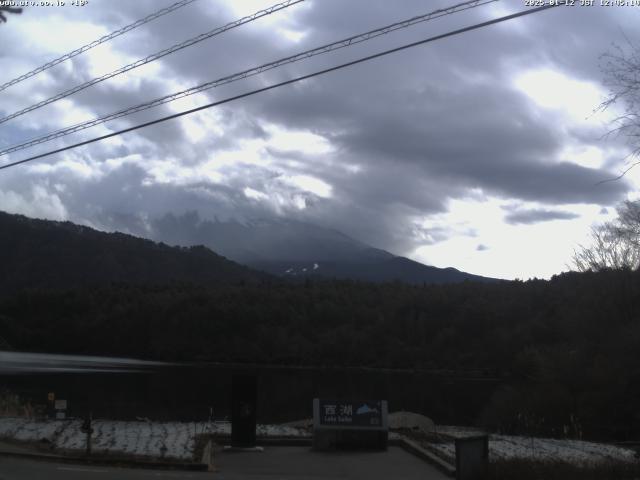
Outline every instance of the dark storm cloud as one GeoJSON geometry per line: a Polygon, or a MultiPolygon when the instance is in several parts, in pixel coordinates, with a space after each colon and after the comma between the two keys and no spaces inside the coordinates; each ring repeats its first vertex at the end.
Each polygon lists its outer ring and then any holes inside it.
{"type": "MultiPolygon", "coordinates": [[[[543,123],[529,112],[524,96],[518,92],[482,86],[482,95],[475,89],[455,91],[435,85],[420,92],[394,91],[386,92],[364,87],[369,92],[350,92],[344,98],[332,93],[335,89],[318,81],[310,88],[273,96],[261,102],[260,113],[284,123],[302,125],[311,129],[316,126],[345,152],[361,157],[367,166],[381,162],[390,168],[413,165],[422,178],[444,178],[453,186],[482,188],[495,194],[550,203],[613,203],[619,200],[628,187],[624,182],[595,185],[612,175],[608,171],[586,168],[573,163],[553,161],[562,146],[563,138],[552,122],[543,123]],[[371,98],[384,99],[372,103],[371,98]]],[[[403,185],[401,195],[406,195],[413,185],[403,185]]]]}
{"type": "Polygon", "coordinates": [[[540,209],[524,209],[522,210],[515,210],[509,213],[505,217],[505,221],[510,224],[533,224],[556,220],[568,220],[578,218],[580,216],[572,212],[540,209]]]}
{"type": "MultiPolygon", "coordinates": [[[[544,18],[527,20],[525,35],[501,27],[478,34],[473,42],[461,37],[413,52],[420,62],[401,61],[391,58],[356,67],[349,71],[306,82],[303,87],[286,88],[244,103],[259,116],[289,127],[307,128],[323,135],[338,146],[339,156],[364,165],[362,189],[358,192],[351,177],[318,172],[321,178],[328,179],[344,203],[355,202],[362,206],[377,205],[393,198],[405,208],[394,211],[396,224],[410,225],[413,216],[443,211],[443,199],[461,197],[468,188],[478,188],[498,196],[550,203],[597,203],[612,204],[620,200],[629,186],[624,183],[596,185],[600,180],[611,177],[608,171],[587,168],[555,158],[566,141],[553,116],[542,119],[532,111],[528,99],[504,81],[507,69],[502,67],[511,54],[520,67],[538,64],[564,70],[579,69],[578,75],[596,82],[597,59],[582,48],[576,56],[574,46],[581,45],[593,36],[588,27],[602,22],[602,17],[590,13],[583,24],[586,29],[563,13],[554,17],[551,13],[544,18]],[[571,46],[563,45],[555,49],[531,48],[532,38],[541,46],[561,24],[565,32],[572,26],[571,46]],[[379,171],[382,182],[374,182],[366,175],[379,171]],[[407,173],[401,177],[395,173],[403,170],[407,173]],[[553,50],[555,59],[546,53],[553,50]]],[[[329,2],[314,7],[314,29],[304,45],[312,44],[311,35],[321,31],[325,40],[344,34],[329,2]]],[[[347,4],[339,18],[357,18],[365,29],[367,14],[351,15],[359,7],[347,4]]],[[[572,136],[587,135],[596,143],[590,127],[575,128],[572,136]]],[[[396,10],[384,18],[401,17],[396,10]]],[[[372,237],[386,244],[379,232],[372,237]]],[[[379,210],[378,223],[385,212],[379,210]]]]}

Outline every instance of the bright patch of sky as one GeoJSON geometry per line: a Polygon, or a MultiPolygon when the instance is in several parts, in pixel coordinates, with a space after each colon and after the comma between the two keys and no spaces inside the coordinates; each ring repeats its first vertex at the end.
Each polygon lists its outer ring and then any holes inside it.
{"type": "Polygon", "coordinates": [[[275,125],[268,125],[263,128],[268,132],[270,137],[268,142],[268,146],[281,150],[288,151],[296,151],[307,154],[325,154],[330,153],[333,149],[329,141],[319,135],[306,131],[287,130],[275,125]]]}
{"type": "Polygon", "coordinates": [[[305,38],[307,32],[284,28],[278,28],[277,32],[285,38],[290,41],[294,43],[298,43],[305,38]]]}
{"type": "MultiPolygon", "coordinates": [[[[215,136],[222,136],[224,132],[220,115],[213,109],[202,111],[192,115],[188,115],[180,118],[183,129],[191,143],[196,143],[215,136]]],[[[177,111],[183,111],[194,107],[182,107],[177,111]]],[[[182,100],[188,100],[186,98],[182,100]]]]}
{"type": "Polygon", "coordinates": [[[104,27],[87,21],[71,19],[67,16],[57,15],[50,17],[48,21],[55,26],[55,35],[52,35],[52,30],[43,28],[38,19],[31,20],[30,15],[25,15],[15,22],[18,28],[25,33],[20,42],[20,48],[27,48],[31,51],[44,52],[51,54],[57,54],[66,53],[105,35],[110,32],[104,27]]]}
{"type": "MultiPolygon", "coordinates": [[[[116,50],[107,42],[91,49],[84,53],[84,59],[88,60],[89,68],[88,73],[92,78],[101,76],[107,74],[116,70],[137,60],[139,60],[124,54],[121,50],[116,50]]],[[[152,63],[137,68],[133,70],[139,75],[156,73],[159,69],[161,65],[152,63]],[[142,69],[148,67],[143,71],[142,69]]],[[[113,77],[113,84],[126,88],[129,75],[125,74],[126,75],[113,77]]]]}
{"type": "MultiPolygon", "coordinates": [[[[73,156],[69,156],[64,159],[55,163],[39,163],[28,166],[30,172],[36,173],[42,176],[58,171],[62,171],[73,176],[85,179],[88,179],[94,177],[99,174],[99,170],[87,160],[73,156]]],[[[45,197],[39,196],[40,200],[45,197]]]]}
{"type": "Polygon", "coordinates": [[[515,79],[515,86],[535,102],[538,106],[564,113],[570,116],[572,120],[578,122],[586,120],[590,117],[594,120],[593,111],[606,97],[605,92],[592,83],[573,79],[560,72],[545,68],[532,70],[519,74],[515,79]]]}
{"type": "Polygon", "coordinates": [[[269,196],[262,192],[249,187],[245,187],[243,190],[244,195],[248,198],[261,201],[263,200],[267,200],[269,196]]]}
{"type": "Polygon", "coordinates": [[[307,175],[295,175],[293,176],[285,176],[281,177],[281,180],[286,183],[294,186],[300,189],[314,194],[322,198],[329,198],[332,194],[332,186],[317,178],[307,175]]]}
{"type": "MultiPolygon", "coordinates": [[[[285,12],[277,12],[274,14],[268,15],[259,19],[255,25],[251,24],[247,25],[249,29],[266,27],[272,29],[280,38],[285,40],[290,43],[299,44],[307,35],[306,31],[293,26],[291,21],[285,12]]],[[[235,17],[239,18],[251,15],[259,11],[270,7],[276,4],[273,0],[269,1],[259,0],[244,0],[231,2],[227,5],[233,13],[235,17]]],[[[311,0],[291,6],[301,13],[311,7],[311,0]]]]}
{"type": "Polygon", "coordinates": [[[69,99],[62,99],[54,104],[52,108],[56,109],[58,114],[55,120],[57,122],[61,122],[64,126],[74,125],[94,119],[94,115],[87,109],[77,107],[75,103],[69,99]]]}
{"type": "Polygon", "coordinates": [[[272,163],[269,155],[265,152],[263,139],[259,139],[243,140],[236,143],[236,148],[223,150],[210,154],[209,165],[213,168],[220,170],[227,168],[245,165],[268,166],[272,163]]]}
{"type": "Polygon", "coordinates": [[[2,205],[2,210],[36,218],[45,218],[55,220],[64,220],[68,219],[68,213],[59,196],[55,193],[51,193],[48,188],[42,185],[34,185],[28,194],[20,194],[10,190],[0,190],[0,205],[2,205]]]}
{"type": "MultiPolygon", "coordinates": [[[[167,104],[167,107],[171,110],[176,113],[194,108],[211,102],[206,93],[203,92],[180,98],[177,99],[167,104]]],[[[168,92],[174,93],[185,90],[185,85],[179,82],[171,81],[172,82],[167,82],[168,92]]],[[[211,115],[216,115],[215,109],[208,109],[207,113],[211,112],[211,115]]],[[[189,116],[181,118],[189,118],[189,116]]]]}
{"type": "Polygon", "coordinates": [[[418,261],[440,267],[454,266],[461,270],[493,277],[509,279],[548,278],[569,268],[571,255],[578,244],[587,244],[591,225],[609,220],[615,216],[614,208],[605,214],[601,214],[601,207],[594,205],[566,205],[561,208],[530,202],[513,205],[503,199],[488,197],[484,200],[455,200],[451,202],[447,213],[424,218],[424,228],[430,228],[458,224],[460,232],[466,230],[474,234],[458,235],[445,241],[419,247],[409,256],[418,261]],[[568,211],[580,216],[573,219],[560,219],[528,224],[510,224],[505,221],[506,207],[524,210],[543,209],[568,211]]]}
{"type": "Polygon", "coordinates": [[[605,157],[605,153],[602,148],[596,146],[574,145],[567,145],[559,155],[559,160],[576,163],[587,168],[599,168],[603,166],[605,157]]]}
{"type": "Polygon", "coordinates": [[[215,161],[204,162],[195,166],[186,166],[174,161],[173,159],[168,159],[164,160],[143,161],[143,165],[154,182],[185,186],[202,182],[211,183],[220,183],[224,177],[216,168],[215,161]]]}
{"type": "MultiPolygon", "coordinates": [[[[237,18],[248,16],[277,4],[279,2],[272,0],[243,0],[239,1],[231,1],[226,3],[226,5],[233,13],[237,18]]],[[[279,17],[275,14],[260,18],[260,21],[265,23],[269,26],[286,21],[279,17]]],[[[310,8],[312,1],[308,0],[296,5],[292,8],[301,9],[310,8]]]]}

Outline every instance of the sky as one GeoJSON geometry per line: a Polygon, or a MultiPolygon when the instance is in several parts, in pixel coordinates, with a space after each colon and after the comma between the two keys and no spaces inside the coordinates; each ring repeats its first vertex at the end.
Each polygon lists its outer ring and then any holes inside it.
{"type": "MultiPolygon", "coordinates": [[[[0,171],[0,210],[41,218],[73,221],[105,230],[129,231],[131,224],[148,225],[169,212],[178,215],[195,211],[204,219],[292,219],[332,228],[370,245],[437,267],[453,267],[475,274],[508,279],[548,278],[570,268],[573,249],[588,242],[590,227],[614,218],[617,203],[638,197],[640,169],[634,169],[619,181],[599,183],[620,174],[629,164],[630,149],[623,138],[606,135],[620,107],[596,110],[609,93],[601,56],[616,46],[638,41],[639,7],[579,6],[560,7],[427,44],[22,165],[0,171]]],[[[0,124],[0,148],[321,45],[458,3],[454,1],[307,0],[91,87],[72,96],[0,124]]],[[[277,3],[258,0],[199,0],[0,92],[0,116],[7,115],[129,63],[277,3]]],[[[1,84],[174,2],[163,0],[90,0],[80,7],[68,0],[64,6],[29,7],[0,26],[0,41],[11,47],[0,50],[1,84]]],[[[384,35],[376,39],[269,71],[25,150],[0,157],[3,164],[375,53],[528,8],[522,0],[501,0],[384,35]]]]}

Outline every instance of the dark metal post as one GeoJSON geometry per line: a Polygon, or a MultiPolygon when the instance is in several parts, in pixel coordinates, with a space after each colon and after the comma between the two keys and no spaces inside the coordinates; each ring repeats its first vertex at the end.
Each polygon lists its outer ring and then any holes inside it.
{"type": "Polygon", "coordinates": [[[91,455],[92,445],[92,435],[93,431],[92,424],[92,412],[89,412],[88,416],[85,419],[81,428],[81,432],[82,431],[86,433],[86,455],[89,456],[91,455]]]}
{"type": "Polygon", "coordinates": [[[233,375],[232,382],[232,447],[248,448],[255,447],[256,443],[257,401],[257,377],[254,375],[233,375]]]}

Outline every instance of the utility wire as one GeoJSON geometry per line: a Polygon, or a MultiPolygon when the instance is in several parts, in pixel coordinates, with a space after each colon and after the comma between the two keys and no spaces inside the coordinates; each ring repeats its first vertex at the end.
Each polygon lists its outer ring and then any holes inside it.
{"type": "Polygon", "coordinates": [[[66,60],[74,57],[103,43],[119,36],[147,23],[158,18],[196,1],[197,0],[181,0],[167,7],[134,22],[89,43],[57,58],[33,70],[0,85],[0,91],[4,90],[9,87],[46,70],[66,60]]]}
{"type": "Polygon", "coordinates": [[[242,18],[235,21],[179,43],[161,51],[157,52],[111,72],[95,78],[21,110],[20,110],[0,119],[0,124],[74,94],[101,82],[136,68],[193,45],[237,27],[301,2],[305,0],[287,0],[282,2],[248,16],[242,18]]]}
{"type": "Polygon", "coordinates": [[[260,74],[278,67],[367,41],[382,35],[423,22],[487,4],[498,0],[471,0],[446,8],[436,10],[426,14],[417,16],[328,44],[243,71],[208,82],[194,87],[115,112],[99,118],[74,125],[44,135],[0,150],[0,156],[11,153],[58,138],[125,116],[142,111],[211,89],[218,86],[260,74]]]}
{"type": "Polygon", "coordinates": [[[308,79],[395,53],[421,45],[507,21],[513,19],[529,15],[565,4],[560,2],[526,10],[462,28],[390,49],[305,75],[257,89],[181,112],[167,116],[94,138],[61,148],[53,150],[0,166],[0,170],[5,169],[51,155],[89,144],[176,118],[258,94],[267,91],[308,79]]]}

